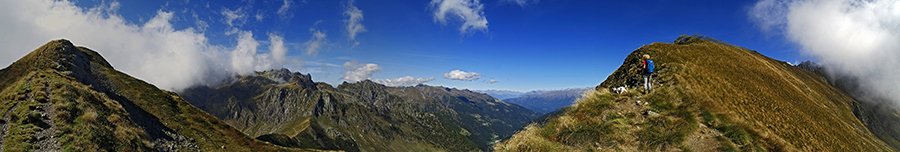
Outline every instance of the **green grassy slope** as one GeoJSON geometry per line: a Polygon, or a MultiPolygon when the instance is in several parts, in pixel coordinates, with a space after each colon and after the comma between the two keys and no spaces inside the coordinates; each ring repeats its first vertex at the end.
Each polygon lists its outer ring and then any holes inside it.
{"type": "Polygon", "coordinates": [[[41,151],[53,150],[92,151],[96,150],[111,151],[154,151],[158,150],[243,151],[259,150],[268,151],[304,151],[300,149],[288,149],[256,140],[247,136],[223,122],[189,104],[174,93],[159,89],[152,85],[115,70],[97,53],[84,47],[76,47],[66,40],[57,40],[50,42],[27,55],[7,68],[0,70],[0,111],[4,121],[0,121],[0,134],[4,151],[36,150],[41,151]]]}
{"type": "Polygon", "coordinates": [[[641,47],[628,56],[621,67],[608,77],[595,91],[586,93],[580,101],[559,117],[551,119],[543,125],[530,125],[509,140],[495,146],[495,150],[510,151],[601,150],[714,151],[895,151],[871,133],[853,114],[853,106],[856,102],[814,74],[786,63],[769,58],[750,50],[722,45],[693,37],[682,36],[675,44],[655,43],[641,47]],[[625,85],[639,87],[640,76],[635,72],[640,63],[639,55],[650,54],[657,65],[656,89],[651,94],[642,94],[635,91],[622,95],[609,93],[609,88],[625,85]]]}

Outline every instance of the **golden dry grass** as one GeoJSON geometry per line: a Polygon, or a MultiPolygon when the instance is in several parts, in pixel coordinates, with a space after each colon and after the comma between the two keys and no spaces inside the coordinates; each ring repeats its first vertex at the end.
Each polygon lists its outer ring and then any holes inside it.
{"type": "Polygon", "coordinates": [[[611,149],[628,151],[679,151],[707,145],[688,145],[681,143],[696,133],[697,127],[701,123],[714,129],[721,146],[717,150],[762,151],[895,151],[875,136],[852,114],[851,106],[855,101],[826,83],[813,73],[794,67],[785,62],[774,60],[750,50],[726,46],[695,38],[685,43],[677,44],[655,43],[641,47],[628,56],[622,66],[597,88],[598,92],[588,93],[565,114],[548,122],[543,126],[532,126],[518,133],[509,140],[496,145],[495,149],[501,151],[549,151],[561,149],[568,150],[607,150],[611,149]],[[657,65],[657,74],[654,91],[649,94],[636,94],[620,95],[608,93],[608,88],[624,85],[639,86],[640,76],[633,72],[640,62],[638,56],[650,53],[657,65]],[[658,112],[661,117],[646,117],[627,114],[628,106],[622,106],[622,101],[631,102],[637,100],[649,102],[647,110],[658,112]],[[527,144],[553,145],[554,149],[550,150],[527,144]],[[593,145],[584,141],[598,142],[593,145]],[[610,128],[615,131],[607,132],[610,128]]]}

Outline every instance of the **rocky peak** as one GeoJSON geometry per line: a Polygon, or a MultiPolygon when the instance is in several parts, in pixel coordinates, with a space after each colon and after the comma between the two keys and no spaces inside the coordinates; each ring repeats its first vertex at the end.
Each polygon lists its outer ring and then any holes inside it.
{"type": "Polygon", "coordinates": [[[289,69],[283,68],[278,70],[274,69],[266,71],[257,72],[255,76],[263,77],[269,80],[274,81],[274,83],[281,84],[285,83],[299,85],[307,89],[317,90],[316,84],[312,80],[311,75],[309,74],[304,75],[298,72],[291,72],[289,69]]]}
{"type": "Polygon", "coordinates": [[[99,78],[95,73],[98,71],[93,67],[100,67],[113,69],[111,65],[96,52],[84,47],[78,47],[68,40],[64,39],[60,39],[49,42],[35,50],[13,64],[8,68],[17,71],[27,71],[52,70],[56,70],[75,78],[80,82],[86,85],[94,86],[95,90],[102,92],[106,90],[95,80],[99,78]]]}
{"type": "Polygon", "coordinates": [[[349,83],[345,82],[338,86],[337,89],[344,90],[356,94],[359,98],[368,103],[374,103],[380,100],[385,100],[389,98],[388,93],[384,89],[386,86],[379,84],[367,79],[367,80],[360,81],[355,83],[349,83]]]}

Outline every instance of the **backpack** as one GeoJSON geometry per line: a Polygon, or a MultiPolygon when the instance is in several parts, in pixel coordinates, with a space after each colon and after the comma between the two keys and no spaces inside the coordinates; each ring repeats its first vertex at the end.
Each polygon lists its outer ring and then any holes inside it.
{"type": "Polygon", "coordinates": [[[644,65],[645,63],[647,68],[646,71],[645,69],[646,73],[650,73],[650,74],[654,73],[655,66],[653,62],[653,60],[648,59],[644,61],[644,65]]]}

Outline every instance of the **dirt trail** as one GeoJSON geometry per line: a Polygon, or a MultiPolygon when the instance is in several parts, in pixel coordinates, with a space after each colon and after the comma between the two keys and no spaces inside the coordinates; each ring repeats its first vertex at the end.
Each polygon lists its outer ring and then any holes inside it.
{"type": "MultiPolygon", "coordinates": [[[[57,132],[57,128],[53,121],[55,118],[55,111],[53,107],[53,103],[51,100],[53,96],[49,81],[42,82],[47,86],[45,90],[48,96],[45,101],[42,101],[41,105],[35,110],[41,113],[41,120],[44,124],[40,126],[42,129],[34,134],[37,141],[34,143],[38,145],[40,149],[33,149],[36,151],[60,151],[62,150],[58,141],[57,132]]],[[[66,102],[64,101],[57,101],[60,102],[66,102]]]]}

